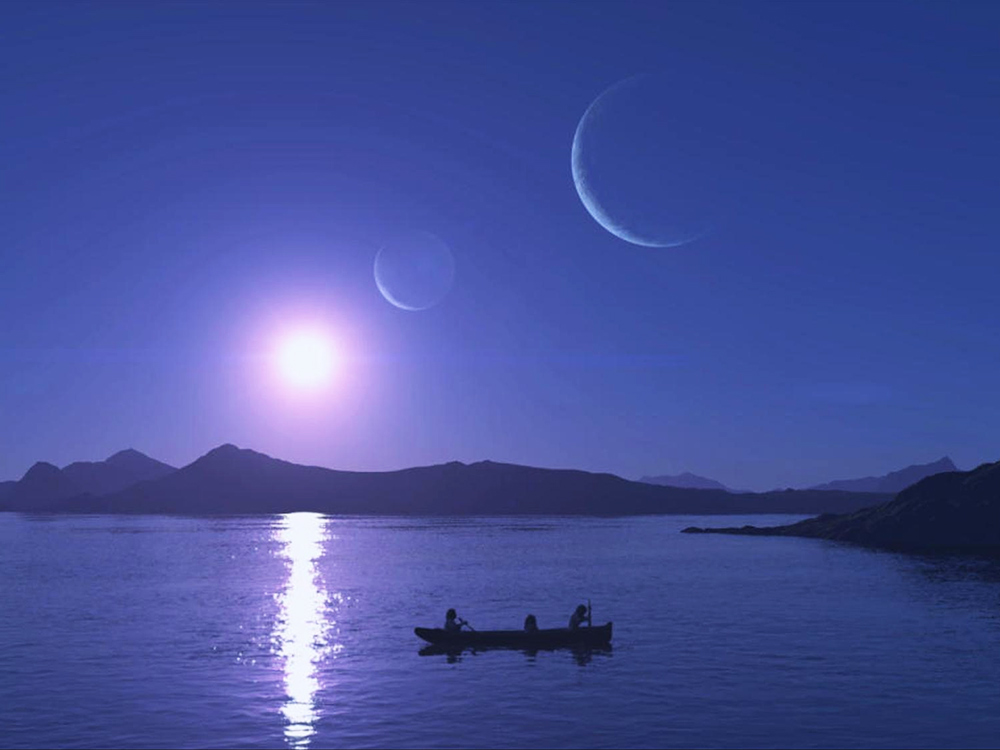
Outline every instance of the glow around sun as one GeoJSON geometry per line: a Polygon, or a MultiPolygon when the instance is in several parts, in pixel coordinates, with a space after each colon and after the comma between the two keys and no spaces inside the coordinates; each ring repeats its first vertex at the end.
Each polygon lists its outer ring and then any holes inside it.
{"type": "Polygon", "coordinates": [[[337,369],[338,359],[336,348],[330,336],[324,331],[317,329],[297,329],[284,334],[278,341],[275,352],[275,362],[279,376],[285,385],[292,391],[303,393],[321,391],[331,383],[337,369]]]}

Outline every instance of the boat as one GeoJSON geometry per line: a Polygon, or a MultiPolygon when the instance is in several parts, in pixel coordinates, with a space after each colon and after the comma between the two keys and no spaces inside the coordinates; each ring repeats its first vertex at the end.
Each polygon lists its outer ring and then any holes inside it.
{"type": "Polygon", "coordinates": [[[582,627],[575,629],[562,628],[531,631],[519,630],[465,630],[454,632],[438,628],[425,628],[417,627],[413,630],[417,636],[435,646],[450,648],[506,648],[529,649],[575,648],[597,648],[606,647],[611,641],[613,623],[609,622],[602,626],[582,627]]]}
{"type": "Polygon", "coordinates": [[[590,663],[594,655],[611,655],[614,651],[611,643],[597,645],[588,645],[584,644],[565,646],[548,646],[544,647],[530,646],[488,646],[466,645],[441,645],[425,644],[418,652],[418,656],[448,656],[450,662],[467,652],[472,654],[483,653],[490,651],[501,651],[518,652],[530,657],[536,656],[542,652],[554,652],[558,651],[571,652],[576,660],[582,664],[590,663]]]}

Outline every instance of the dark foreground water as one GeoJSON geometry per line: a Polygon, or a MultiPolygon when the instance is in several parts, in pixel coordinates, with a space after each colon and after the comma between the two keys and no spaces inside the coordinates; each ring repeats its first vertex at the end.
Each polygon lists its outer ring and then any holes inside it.
{"type": "MultiPolygon", "coordinates": [[[[877,553],[810,540],[680,535],[680,527],[719,521],[701,518],[416,520],[327,518],[315,515],[218,519],[0,516],[0,746],[163,747],[486,746],[556,747],[621,746],[1000,746],[1000,568],[989,562],[877,553]],[[564,624],[576,603],[591,597],[596,621],[615,620],[614,649],[608,653],[490,651],[453,656],[421,656],[413,625],[438,625],[451,605],[478,627],[519,627],[530,610],[544,627],[564,624]]],[[[724,519],[734,524],[788,519],[724,519]]]]}

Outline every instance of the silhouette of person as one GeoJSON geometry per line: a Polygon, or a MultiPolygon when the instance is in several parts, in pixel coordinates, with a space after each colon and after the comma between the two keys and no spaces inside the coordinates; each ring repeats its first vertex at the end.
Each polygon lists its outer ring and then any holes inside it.
{"type": "Polygon", "coordinates": [[[590,623],[586,605],[580,604],[576,609],[570,619],[569,624],[569,629],[574,630],[578,629],[582,622],[587,621],[588,626],[590,623]]]}
{"type": "Polygon", "coordinates": [[[529,633],[538,631],[538,626],[536,618],[533,614],[528,614],[524,622],[524,630],[529,633]]]}
{"type": "Polygon", "coordinates": [[[444,630],[448,632],[459,632],[466,621],[457,618],[457,614],[455,609],[451,608],[446,612],[446,619],[444,627],[444,630]]]}

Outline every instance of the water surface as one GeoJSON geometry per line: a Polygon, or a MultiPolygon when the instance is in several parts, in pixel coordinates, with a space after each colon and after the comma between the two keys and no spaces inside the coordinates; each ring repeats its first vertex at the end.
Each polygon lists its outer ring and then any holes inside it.
{"type": "MultiPolygon", "coordinates": [[[[47,517],[0,514],[0,746],[267,747],[384,746],[394,747],[827,746],[998,746],[1000,740],[1000,566],[989,561],[882,554],[816,540],[682,535],[680,528],[718,522],[700,517],[455,519],[336,518],[305,514],[255,518],[47,517]],[[543,628],[564,624],[576,604],[591,598],[595,621],[615,620],[614,648],[606,653],[492,651],[422,657],[414,625],[439,625],[449,605],[480,628],[519,627],[530,610],[543,628]]],[[[788,522],[793,517],[726,518],[726,524],[788,522]]]]}

